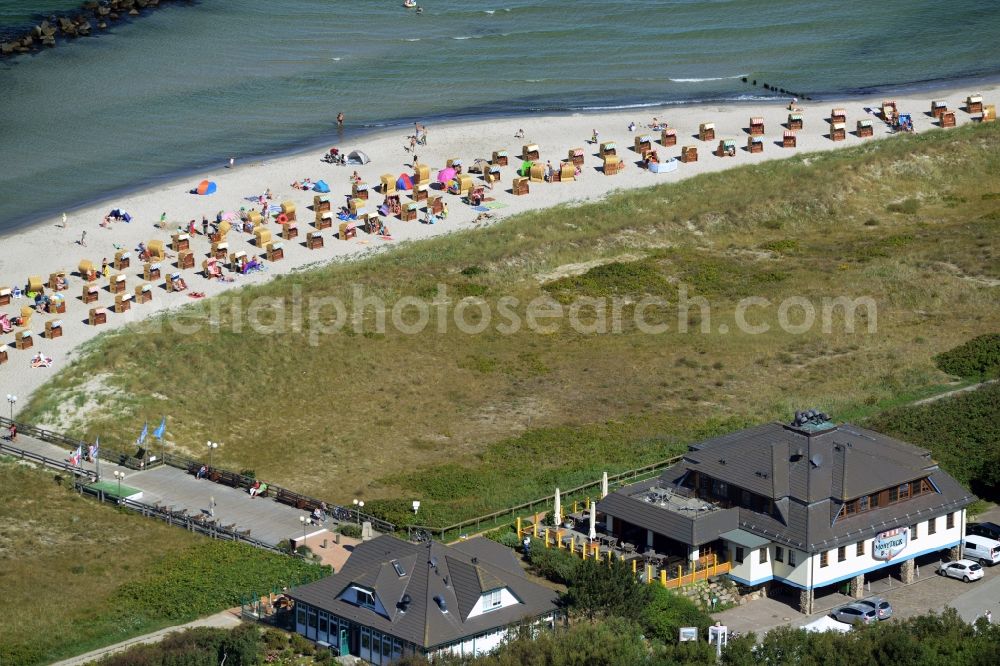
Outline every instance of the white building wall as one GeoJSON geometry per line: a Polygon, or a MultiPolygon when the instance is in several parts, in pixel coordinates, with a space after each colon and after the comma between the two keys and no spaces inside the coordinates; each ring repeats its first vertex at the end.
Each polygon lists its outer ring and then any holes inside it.
{"type": "MultiPolygon", "coordinates": [[[[502,588],[501,593],[501,605],[497,608],[491,610],[496,610],[521,603],[520,600],[515,597],[509,590],[508,588],[502,588]]],[[[473,607],[467,619],[473,618],[482,615],[486,612],[483,607],[483,597],[481,596],[478,602],[473,607]]]]}
{"type": "Polygon", "coordinates": [[[911,528],[908,544],[900,553],[888,561],[875,560],[872,556],[872,538],[865,539],[865,550],[863,555],[856,555],[856,543],[848,544],[845,549],[845,561],[839,562],[837,548],[827,551],[828,566],[820,567],[820,553],[813,555],[813,576],[812,587],[817,587],[841,581],[924,554],[947,548],[961,541],[963,533],[965,517],[964,510],[955,511],[954,526],[950,529],[946,529],[946,515],[938,516],[936,520],[936,533],[932,535],[928,534],[928,520],[923,521],[917,524],[916,540],[911,528]]]}

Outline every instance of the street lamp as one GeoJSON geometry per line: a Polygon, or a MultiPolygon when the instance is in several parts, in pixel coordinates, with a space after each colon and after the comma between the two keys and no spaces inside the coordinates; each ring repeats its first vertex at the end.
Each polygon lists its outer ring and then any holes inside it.
{"type": "Polygon", "coordinates": [[[209,450],[210,456],[210,463],[209,467],[214,468],[213,462],[214,456],[214,450],[218,448],[219,444],[218,442],[207,441],[207,446],[209,450]]]}
{"type": "Polygon", "coordinates": [[[356,508],[356,516],[358,525],[360,526],[360,514],[365,504],[363,500],[354,499],[353,502],[356,508]]]}
{"type": "Polygon", "coordinates": [[[17,401],[17,395],[6,394],[6,398],[9,403],[10,407],[10,420],[13,421],[13,412],[14,406],[17,401]]]}
{"type": "Polygon", "coordinates": [[[125,473],[121,471],[115,470],[113,474],[117,481],[118,487],[118,496],[119,502],[121,499],[121,482],[126,477],[125,473]]]}

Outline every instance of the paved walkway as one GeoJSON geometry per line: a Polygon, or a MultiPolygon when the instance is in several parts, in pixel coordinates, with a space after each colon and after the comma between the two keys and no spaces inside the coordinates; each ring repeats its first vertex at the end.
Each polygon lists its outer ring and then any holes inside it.
{"type": "MultiPolygon", "coordinates": [[[[250,536],[273,546],[283,540],[303,536],[302,524],[299,519],[305,512],[267,498],[251,498],[245,489],[236,489],[203,479],[197,479],[183,470],[168,466],[158,466],[148,470],[138,471],[125,468],[102,460],[100,464],[101,480],[114,482],[113,471],[125,472],[124,485],[143,491],[141,502],[152,505],[158,503],[174,511],[187,510],[189,515],[209,515],[211,500],[215,501],[214,515],[221,525],[235,524],[238,531],[250,530],[250,536]]],[[[13,446],[60,461],[68,461],[70,452],[62,447],[19,434],[13,446]]],[[[83,462],[81,467],[96,471],[96,464],[83,462]]],[[[327,524],[332,528],[336,523],[331,519],[327,524]]],[[[309,532],[315,531],[316,527],[308,527],[309,532]]]]}
{"type": "Polygon", "coordinates": [[[171,633],[197,627],[234,628],[240,624],[240,608],[231,609],[182,625],[167,628],[95,650],[63,661],[56,662],[51,666],[80,666],[112,654],[122,652],[133,646],[141,644],[157,643],[171,633]]]}

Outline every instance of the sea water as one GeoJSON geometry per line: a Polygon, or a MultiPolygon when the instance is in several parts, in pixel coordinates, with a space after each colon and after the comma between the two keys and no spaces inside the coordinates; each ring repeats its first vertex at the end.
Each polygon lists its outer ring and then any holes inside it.
{"type": "MultiPolygon", "coordinates": [[[[907,2],[760,0],[420,0],[424,13],[404,9],[399,0],[202,0],[190,3],[171,3],[144,17],[34,55],[0,62],[0,233],[108,195],[224,164],[231,155],[244,161],[324,142],[351,147],[358,130],[467,116],[635,108],[637,120],[646,120],[643,108],[699,100],[749,100],[769,95],[762,83],[817,97],[926,86],[958,78],[992,77],[1000,73],[1000,49],[994,48],[1000,20],[996,3],[979,0],[914,0],[907,2]],[[335,116],[344,112],[349,136],[337,137],[335,116]]],[[[65,7],[63,0],[5,0],[0,11],[1,28],[29,25],[28,18],[65,7]]]]}

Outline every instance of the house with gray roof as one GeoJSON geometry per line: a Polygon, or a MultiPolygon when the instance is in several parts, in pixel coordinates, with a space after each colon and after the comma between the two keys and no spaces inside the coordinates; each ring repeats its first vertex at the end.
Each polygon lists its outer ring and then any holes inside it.
{"type": "Polygon", "coordinates": [[[914,578],[914,565],[938,560],[944,554],[957,558],[964,535],[965,508],[976,498],[934,462],[927,450],[848,423],[836,425],[824,414],[811,411],[797,414],[793,423],[768,423],[693,444],[680,462],[653,479],[627,486],[605,496],[596,506],[605,516],[608,532],[627,542],[684,558],[690,566],[704,566],[709,562],[729,562],[729,577],[748,587],[779,585],[798,592],[802,612],[811,612],[816,594],[846,587],[855,596],[862,596],[865,577],[895,573],[905,582],[914,578]]]}
{"type": "Polygon", "coordinates": [[[528,580],[511,550],[488,539],[476,538],[449,546],[436,542],[416,544],[385,535],[357,545],[341,571],[329,577],[295,589],[288,594],[295,602],[296,631],[311,639],[332,646],[338,653],[354,655],[374,664],[388,664],[405,656],[451,652],[463,655],[479,655],[491,651],[503,641],[510,629],[526,623],[552,625],[558,617],[557,593],[528,580]]]}

